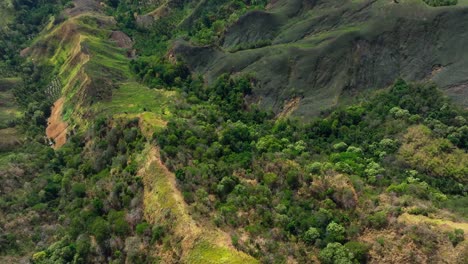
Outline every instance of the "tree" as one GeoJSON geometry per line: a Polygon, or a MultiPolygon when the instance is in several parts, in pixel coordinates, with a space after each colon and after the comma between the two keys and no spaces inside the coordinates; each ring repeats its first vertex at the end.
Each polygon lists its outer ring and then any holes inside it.
{"type": "Polygon", "coordinates": [[[320,251],[319,256],[320,261],[324,264],[352,264],[354,256],[353,255],[348,249],[341,244],[334,242],[336,243],[331,243],[327,244],[326,248],[320,251]]]}
{"type": "Polygon", "coordinates": [[[110,230],[109,223],[102,218],[101,217],[97,217],[93,222],[91,226],[91,232],[101,244],[106,239],[107,239],[110,233],[110,230]]]}
{"type": "Polygon", "coordinates": [[[331,222],[326,228],[326,230],[327,240],[331,242],[340,242],[344,240],[345,238],[345,228],[341,225],[335,222],[331,222]]]}
{"type": "Polygon", "coordinates": [[[353,255],[355,259],[361,263],[366,263],[366,261],[369,249],[370,249],[370,245],[360,242],[354,241],[350,241],[344,245],[353,255]]]}
{"type": "Polygon", "coordinates": [[[320,236],[320,233],[318,229],[313,227],[311,227],[306,231],[304,235],[304,239],[307,243],[311,244],[315,242],[320,236]]]}

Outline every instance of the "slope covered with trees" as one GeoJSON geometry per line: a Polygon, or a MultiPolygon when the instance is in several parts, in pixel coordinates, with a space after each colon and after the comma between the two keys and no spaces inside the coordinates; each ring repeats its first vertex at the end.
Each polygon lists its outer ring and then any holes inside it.
{"type": "MultiPolygon", "coordinates": [[[[468,112],[430,80],[411,81],[427,75],[408,77],[403,70],[391,76],[353,63],[356,72],[376,76],[338,91],[340,99],[324,92],[311,101],[309,95],[279,81],[266,84],[266,78],[306,78],[299,70],[311,70],[290,56],[292,51],[310,55],[316,48],[339,56],[348,43],[356,43],[346,37],[357,32],[364,38],[378,39],[379,31],[365,31],[375,13],[387,8],[407,30],[421,33],[419,22],[409,23],[403,9],[408,8],[446,25],[449,13],[463,16],[464,0],[453,7],[438,7],[456,2],[432,1],[409,1],[238,1],[98,1],[84,0],[47,2],[14,0],[1,3],[12,11],[2,28],[0,72],[0,177],[0,263],[391,263],[463,263],[468,257],[468,112]],[[45,137],[52,105],[60,97],[64,107],[57,117],[67,124],[66,142],[51,149],[54,141],[45,137]],[[307,107],[310,102],[321,103],[321,99],[335,102],[332,108],[325,102],[318,112],[307,107]],[[279,67],[275,74],[256,65],[261,62],[264,68],[279,67]],[[310,28],[314,21],[323,21],[315,28],[310,28]],[[309,35],[290,41],[305,32],[309,35]],[[286,75],[281,68],[290,67],[286,75]]],[[[340,73],[332,67],[340,63],[333,57],[323,57],[315,70],[340,73]]],[[[368,50],[362,51],[372,61],[390,65],[392,61],[368,50]]],[[[323,84],[343,80],[339,74],[330,78],[312,73],[323,84]]],[[[433,76],[450,73],[451,65],[431,68],[433,76]]],[[[428,65],[408,52],[410,65],[428,65]]],[[[383,37],[380,47],[397,52],[383,37]]],[[[463,55],[459,57],[455,70],[463,64],[463,55]]],[[[428,29],[440,32],[441,26],[433,26],[428,29]]],[[[462,84],[456,92],[466,93],[462,84]]]]}

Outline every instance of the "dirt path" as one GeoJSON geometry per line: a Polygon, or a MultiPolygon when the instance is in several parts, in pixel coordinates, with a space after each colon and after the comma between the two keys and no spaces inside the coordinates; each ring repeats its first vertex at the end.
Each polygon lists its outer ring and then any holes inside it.
{"type": "Polygon", "coordinates": [[[53,148],[58,149],[66,143],[66,139],[68,124],[62,121],[62,112],[63,108],[64,98],[62,97],[55,102],[52,108],[51,115],[48,121],[48,125],[46,129],[46,134],[47,138],[52,139],[54,142],[53,148]]]}

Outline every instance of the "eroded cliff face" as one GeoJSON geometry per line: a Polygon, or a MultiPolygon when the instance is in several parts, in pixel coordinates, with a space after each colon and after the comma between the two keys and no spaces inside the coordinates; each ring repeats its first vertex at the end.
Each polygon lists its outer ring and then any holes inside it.
{"type": "Polygon", "coordinates": [[[410,81],[425,80],[432,80],[441,86],[449,96],[464,107],[468,106],[466,85],[468,81],[468,56],[464,50],[468,43],[465,29],[468,24],[468,8],[460,4],[454,7],[432,8],[419,1],[331,1],[271,1],[266,11],[254,11],[246,14],[224,32],[224,36],[216,46],[196,47],[182,41],[175,43],[174,53],[183,58],[195,72],[204,74],[209,83],[222,73],[231,72],[253,73],[259,81],[254,93],[259,97],[263,107],[279,112],[291,98],[302,97],[300,104],[294,114],[298,116],[313,116],[347,98],[367,89],[376,89],[389,86],[398,76],[410,81]]]}

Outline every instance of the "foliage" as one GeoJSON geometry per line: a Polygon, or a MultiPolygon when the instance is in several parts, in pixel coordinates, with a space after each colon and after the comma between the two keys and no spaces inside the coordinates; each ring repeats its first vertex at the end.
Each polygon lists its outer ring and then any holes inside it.
{"type": "Polygon", "coordinates": [[[456,5],[458,2],[458,0],[424,0],[425,3],[431,6],[436,7],[441,6],[445,6],[456,5]]]}
{"type": "Polygon", "coordinates": [[[468,164],[468,154],[464,151],[455,147],[448,139],[438,138],[434,138],[431,134],[431,130],[427,127],[420,125],[421,126],[410,127],[404,137],[403,144],[399,152],[404,159],[413,166],[432,176],[441,177],[450,177],[462,183],[468,183],[468,169],[465,165],[468,164]]]}
{"type": "Polygon", "coordinates": [[[450,232],[449,231],[448,236],[454,247],[465,240],[464,233],[465,232],[461,229],[456,229],[452,232],[450,232]]]}
{"type": "Polygon", "coordinates": [[[327,244],[326,248],[320,251],[319,256],[319,258],[323,264],[352,264],[354,256],[353,255],[346,247],[339,243],[335,242],[336,243],[331,243],[327,244]]]}
{"type": "MultiPolygon", "coordinates": [[[[368,245],[353,240],[366,229],[385,229],[403,208],[381,203],[379,194],[384,192],[402,204],[399,196],[431,201],[434,207],[441,208],[452,201],[452,208],[466,200],[466,152],[468,145],[467,112],[452,105],[433,84],[410,84],[398,79],[393,86],[352,105],[341,106],[314,120],[284,119],[260,108],[255,102],[256,79],[250,75],[224,74],[207,85],[201,76],[195,76],[180,59],[165,55],[172,40],[178,36],[202,45],[220,45],[225,30],[247,11],[265,7],[267,1],[205,1],[197,7],[183,1],[170,1],[172,16],[162,17],[147,27],[138,24],[136,17],[151,10],[149,2],[105,1],[121,27],[136,40],[137,57],[128,64],[141,85],[133,81],[112,89],[113,100],[96,103],[88,126],[82,126],[70,117],[72,131],[66,145],[56,152],[48,147],[42,136],[52,104],[44,89],[52,79],[52,67],[22,61],[16,56],[7,59],[10,65],[20,66],[24,84],[13,90],[24,110],[24,118],[17,121],[29,141],[7,159],[13,168],[6,172],[16,184],[0,190],[7,194],[0,201],[2,213],[41,216],[25,220],[26,225],[44,224],[51,220],[59,227],[54,237],[41,238],[43,228],[26,235],[6,229],[0,236],[1,253],[21,254],[35,246],[37,240],[54,241],[32,255],[32,262],[86,263],[103,261],[141,263],[151,262],[151,243],[157,243],[156,248],[171,248],[177,256],[182,245],[171,241],[173,211],[162,211],[165,222],[153,225],[143,221],[142,204],[143,183],[138,174],[138,156],[151,133],[160,150],[163,162],[175,175],[177,184],[195,219],[202,221],[210,219],[222,229],[233,230],[232,240],[237,248],[259,258],[264,262],[286,261],[287,256],[305,264],[320,249],[319,258],[323,263],[351,263],[367,261],[368,245]],[[148,119],[147,114],[156,111],[170,119],[165,129],[162,120],[148,119]],[[159,125],[142,128],[145,120],[159,125]],[[165,101],[167,93],[181,95],[165,101]],[[158,90],[141,89],[142,83],[158,90]],[[169,100],[171,104],[171,113],[165,105],[169,100]],[[26,241],[24,247],[15,241],[26,241]]],[[[33,34],[48,21],[48,14],[58,12],[61,6],[52,1],[43,5],[36,1],[15,1],[17,10],[28,10],[18,27],[37,23],[37,28],[13,30],[2,35],[12,39],[0,48],[0,53],[18,52],[15,43],[26,43],[26,34],[33,34]]],[[[201,262],[219,257],[226,258],[230,253],[201,240],[188,259],[201,262]]],[[[93,74],[111,76],[99,71],[104,64],[127,73],[126,61],[121,55],[118,61],[108,60],[90,65],[93,74]]],[[[420,245],[431,247],[420,235],[425,230],[404,230],[420,245]]],[[[110,46],[91,38],[86,44],[104,54],[110,46]]],[[[461,242],[464,234],[457,230],[447,235],[454,245],[461,242]]],[[[162,200],[170,191],[161,189],[158,194],[162,200]]],[[[255,47],[265,45],[269,41],[251,44],[255,47]]],[[[251,47],[240,45],[233,50],[251,47]]]]}
{"type": "MultiPolygon", "coordinates": [[[[387,191],[439,202],[448,198],[438,188],[460,194],[464,191],[453,184],[448,190],[444,183],[432,180],[433,176],[422,171],[408,174],[403,167],[386,161],[399,154],[406,141],[400,142],[399,135],[413,124],[411,120],[402,121],[407,115],[395,115],[395,109],[406,109],[409,115],[420,115],[420,123],[436,118],[442,123],[458,127],[463,124],[455,120],[466,113],[452,107],[433,85],[408,84],[399,79],[389,91],[377,94],[365,103],[336,110],[327,117],[306,124],[295,119],[273,120],[270,114],[260,112],[254,104],[247,105],[244,98],[249,95],[254,79],[248,76],[234,78],[224,75],[208,87],[201,86],[197,78],[187,79],[185,85],[175,88],[184,94],[190,105],[180,105],[167,125],[167,129],[157,136],[165,164],[175,173],[181,190],[186,194],[186,201],[194,207],[204,209],[194,212],[206,217],[210,210],[216,214],[216,224],[235,228],[244,226],[251,236],[262,236],[274,226],[285,237],[293,235],[302,237],[306,243],[324,247],[325,243],[344,242],[350,239],[344,230],[350,225],[347,219],[354,217],[344,209],[356,207],[358,196],[352,189],[354,185],[342,177],[331,177],[326,174],[336,171],[360,177],[369,185],[380,186],[390,186],[387,191]],[[197,195],[188,195],[201,190],[215,198],[210,200],[197,195]],[[321,162],[311,159],[312,153],[321,157],[321,162]],[[309,195],[300,195],[298,190],[306,191],[310,187],[309,195]],[[426,180],[412,180],[415,176],[426,180]],[[323,178],[316,178],[320,175],[327,175],[323,178]],[[252,180],[259,184],[249,184],[252,180]],[[402,175],[412,175],[407,178],[402,175]]],[[[365,214],[363,224],[374,229],[385,228],[388,224],[386,211],[370,211],[365,214]]],[[[276,243],[289,243],[287,238],[276,243]]],[[[465,140],[460,140],[459,147],[463,146],[465,140]]],[[[239,242],[239,247],[250,246],[239,242]]],[[[263,248],[271,254],[278,253],[263,248]]],[[[366,255],[361,251],[360,258],[366,255]]]]}
{"type": "Polygon", "coordinates": [[[313,243],[320,237],[320,233],[318,229],[316,228],[311,227],[305,232],[304,236],[304,240],[308,243],[313,243]]]}

